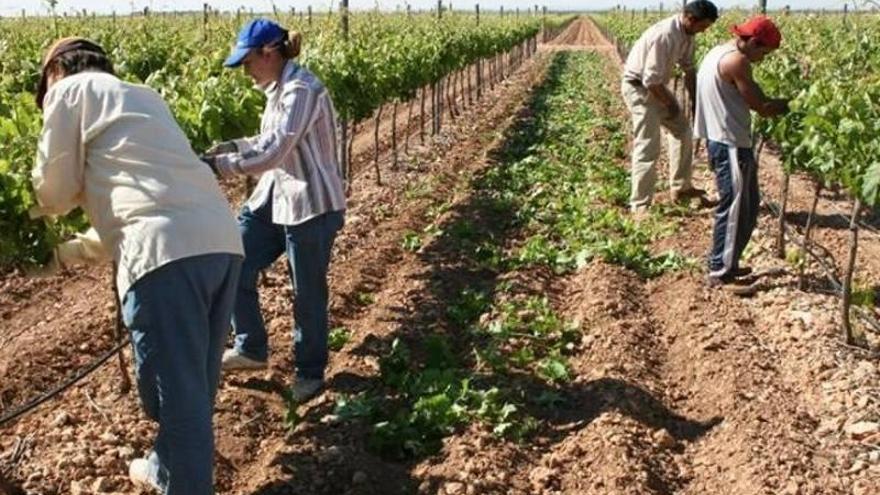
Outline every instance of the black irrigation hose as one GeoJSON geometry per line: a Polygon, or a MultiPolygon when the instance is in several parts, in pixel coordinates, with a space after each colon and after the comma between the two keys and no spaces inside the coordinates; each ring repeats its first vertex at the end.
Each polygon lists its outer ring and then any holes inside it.
{"type": "Polygon", "coordinates": [[[127,336],[103,355],[88,366],[82,369],[67,381],[63,382],[34,400],[10,412],[4,414],[0,419],[0,427],[19,418],[35,409],[46,402],[54,398],[74,385],[99,368],[120,351],[130,342],[127,336]]]}
{"type": "MultiPolygon", "coordinates": [[[[795,239],[793,235],[789,235],[789,238],[802,247],[806,253],[816,261],[823,270],[827,279],[835,289],[835,293],[838,297],[842,294],[843,288],[842,284],[837,278],[835,274],[836,268],[829,265],[828,262],[818,255],[801,240],[795,239]]],[[[869,312],[863,308],[855,305],[854,309],[858,317],[877,332],[880,333],[880,322],[869,312]]],[[[770,201],[762,199],[763,204],[768,208],[775,217],[779,217],[779,207],[774,203],[770,201]]],[[[783,225],[787,234],[789,229],[794,230],[787,223],[783,225]]]]}

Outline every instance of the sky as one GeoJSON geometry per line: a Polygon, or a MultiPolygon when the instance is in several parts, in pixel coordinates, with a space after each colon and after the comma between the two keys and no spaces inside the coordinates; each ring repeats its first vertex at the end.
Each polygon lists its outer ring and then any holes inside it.
{"type": "MultiPolygon", "coordinates": [[[[496,10],[502,5],[508,10],[525,9],[536,4],[545,5],[550,9],[568,10],[601,9],[622,5],[632,8],[656,8],[660,6],[661,0],[495,0],[453,0],[453,7],[458,8],[472,7],[478,1],[483,10],[496,10]]],[[[122,13],[143,9],[147,5],[154,10],[198,10],[202,8],[203,0],[58,0],[58,12],[78,11],[84,9],[105,13],[117,12],[122,13]]],[[[19,15],[23,7],[29,14],[47,13],[47,4],[46,0],[0,0],[0,16],[19,15]]],[[[206,2],[213,7],[225,10],[233,10],[241,6],[258,11],[271,11],[273,0],[209,0],[206,2]]],[[[772,9],[774,5],[781,7],[788,4],[795,8],[842,8],[845,0],[768,0],[768,7],[772,9]]],[[[368,9],[377,6],[385,10],[393,10],[399,6],[405,6],[407,0],[349,0],[352,9],[368,9]]],[[[315,10],[325,11],[331,3],[329,0],[274,0],[279,10],[288,10],[292,7],[299,9],[311,4],[315,10]]],[[[716,5],[724,8],[753,6],[758,0],[715,0],[716,5]]],[[[436,5],[436,0],[408,0],[413,9],[428,9],[436,5]]],[[[667,0],[662,2],[666,9],[679,4],[679,0],[667,0]]],[[[338,0],[331,2],[338,5],[338,0]]],[[[443,0],[447,5],[450,0],[443,0]]]]}

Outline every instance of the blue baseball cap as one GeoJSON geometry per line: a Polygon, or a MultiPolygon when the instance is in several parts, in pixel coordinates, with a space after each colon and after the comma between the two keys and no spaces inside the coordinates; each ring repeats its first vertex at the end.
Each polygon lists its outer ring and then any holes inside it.
{"type": "Polygon", "coordinates": [[[266,45],[280,41],[287,36],[287,31],[276,23],[267,19],[259,18],[248,22],[239,32],[236,43],[230,55],[224,62],[224,66],[231,68],[239,66],[247,55],[252,49],[262,47],[266,45]]]}

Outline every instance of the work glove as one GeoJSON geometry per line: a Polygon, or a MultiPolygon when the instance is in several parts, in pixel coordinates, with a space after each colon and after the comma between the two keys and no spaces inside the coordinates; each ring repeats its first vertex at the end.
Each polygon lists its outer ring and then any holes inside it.
{"type": "Polygon", "coordinates": [[[73,239],[64,242],[55,247],[49,262],[41,266],[33,268],[27,271],[27,276],[46,277],[54,275],[60,271],[81,264],[96,264],[109,259],[109,255],[93,227],[84,233],[77,233],[73,239]]]}
{"type": "Polygon", "coordinates": [[[234,153],[238,152],[238,148],[237,144],[233,141],[224,141],[226,142],[221,142],[214,145],[205,152],[205,155],[216,155],[234,153]]]}

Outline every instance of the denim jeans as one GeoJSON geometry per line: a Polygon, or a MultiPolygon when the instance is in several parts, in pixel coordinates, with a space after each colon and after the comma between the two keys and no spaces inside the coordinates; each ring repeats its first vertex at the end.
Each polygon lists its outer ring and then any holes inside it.
{"type": "Polygon", "coordinates": [[[148,458],[153,480],[168,495],[212,495],[214,443],[212,420],[215,397],[220,375],[220,366],[242,260],[240,256],[231,254],[207,254],[173,261],[149,273],[137,281],[123,297],[123,319],[131,334],[139,395],[146,414],[160,424],[153,451],[148,458]]]}
{"type": "Polygon", "coordinates": [[[723,143],[708,141],[709,159],[716,176],[716,183],[720,198],[716,212],[712,246],[709,258],[709,270],[711,276],[720,277],[737,269],[739,265],[739,260],[750,239],[757,222],[760,202],[757,167],[751,148],[738,148],[723,143]]]}
{"type": "Polygon", "coordinates": [[[245,206],[238,218],[243,239],[245,258],[239,283],[232,322],[235,335],[235,347],[243,356],[262,361],[268,358],[268,337],[260,309],[257,285],[259,273],[273,263],[281,254],[286,252],[294,296],[294,359],[297,377],[322,380],[328,360],[328,285],[327,278],[332,247],[337,233],[344,225],[344,213],[340,211],[326,213],[298,225],[290,226],[273,224],[271,218],[271,200],[267,203],[253,211],[245,206]]]}

